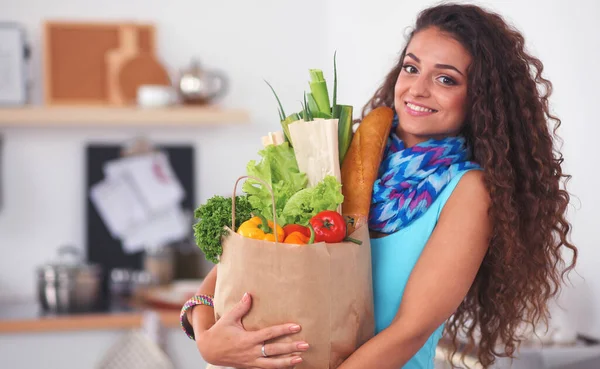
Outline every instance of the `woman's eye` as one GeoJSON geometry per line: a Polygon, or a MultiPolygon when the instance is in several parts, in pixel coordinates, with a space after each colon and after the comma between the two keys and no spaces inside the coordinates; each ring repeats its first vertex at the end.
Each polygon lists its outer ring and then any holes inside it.
{"type": "Polygon", "coordinates": [[[407,64],[403,66],[404,71],[405,71],[410,74],[413,74],[417,72],[417,70],[413,65],[407,64]]]}
{"type": "Polygon", "coordinates": [[[442,76],[437,79],[442,83],[448,85],[454,85],[457,83],[451,78],[446,76],[442,76]]]}

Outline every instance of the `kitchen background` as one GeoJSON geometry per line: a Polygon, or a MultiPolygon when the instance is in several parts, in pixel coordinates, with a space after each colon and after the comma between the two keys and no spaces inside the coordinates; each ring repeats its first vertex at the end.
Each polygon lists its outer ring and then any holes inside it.
{"type": "MultiPolygon", "coordinates": [[[[0,0],[0,22],[16,22],[24,28],[32,56],[28,62],[31,84],[29,103],[40,106],[44,101],[44,21],[139,22],[155,25],[155,56],[173,77],[197,58],[204,69],[224,72],[229,82],[225,95],[213,102],[225,111],[237,111],[215,124],[177,124],[165,119],[164,124],[97,124],[45,125],[42,118],[38,125],[7,124],[6,111],[0,111],[0,301],[36,301],[36,268],[56,258],[58,246],[72,245],[85,254],[88,243],[89,180],[89,145],[100,141],[126,147],[140,137],[150,143],[171,146],[185,145],[194,147],[189,164],[192,169],[191,189],[195,206],[215,194],[229,195],[235,179],[244,172],[245,164],[260,148],[260,136],[279,129],[275,102],[263,79],[271,81],[286,106],[299,106],[297,92],[306,89],[307,68],[321,68],[332,80],[332,56],[337,51],[340,101],[355,106],[355,117],[393,64],[402,45],[407,27],[412,25],[419,10],[435,2],[427,1],[377,0],[232,1],[174,0],[169,3],[157,0],[102,1],[76,0],[0,0]]],[[[591,150],[600,128],[592,118],[600,77],[595,68],[600,57],[600,37],[596,20],[600,14],[600,4],[594,0],[560,1],[495,0],[478,3],[499,11],[524,32],[529,50],[545,63],[545,76],[554,83],[553,110],[562,120],[564,169],[573,176],[568,188],[573,195],[569,218],[573,225],[572,239],[581,252],[577,269],[558,303],[563,309],[553,306],[555,340],[567,342],[551,359],[545,356],[544,366],[558,368],[557,363],[591,355],[574,349],[573,340],[575,333],[591,339],[600,340],[600,256],[597,212],[600,199],[595,193],[598,176],[591,150]]],[[[45,368],[93,367],[122,335],[120,329],[94,331],[27,333],[0,333],[0,368],[34,368],[43,359],[45,368]]],[[[201,367],[202,362],[194,347],[176,326],[161,336],[177,368],[201,367]]],[[[200,273],[210,268],[210,263],[198,260],[200,273]]],[[[141,319],[151,325],[153,318],[141,319]]]]}

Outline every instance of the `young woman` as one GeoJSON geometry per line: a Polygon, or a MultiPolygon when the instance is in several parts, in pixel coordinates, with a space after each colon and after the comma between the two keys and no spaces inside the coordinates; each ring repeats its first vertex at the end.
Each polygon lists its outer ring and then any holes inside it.
{"type": "MultiPolygon", "coordinates": [[[[433,7],[422,11],[397,63],[365,108],[363,114],[381,105],[394,108],[396,116],[378,179],[375,183],[369,223],[373,233],[372,248],[376,335],[348,358],[339,369],[388,368],[432,369],[436,346],[443,332],[457,345],[459,336],[465,336],[475,348],[481,365],[488,368],[497,356],[512,356],[520,343],[518,328],[524,323],[536,324],[548,316],[547,301],[557,293],[563,274],[574,266],[578,252],[568,239],[570,227],[564,216],[570,197],[562,187],[562,155],[554,150],[549,122],[560,123],[549,111],[550,82],[542,77],[542,63],[525,52],[523,36],[505,23],[500,16],[475,6],[450,4],[433,7]],[[566,266],[561,257],[564,248],[572,250],[573,260],[566,266]]],[[[302,329],[291,324],[266,328],[257,332],[245,331],[240,320],[251,307],[251,297],[247,295],[235,309],[215,323],[210,306],[197,306],[187,313],[201,354],[209,363],[235,367],[279,368],[296,365],[310,343],[262,344],[267,340],[302,329]]],[[[214,292],[216,273],[213,269],[198,292],[209,295],[214,292]]]]}

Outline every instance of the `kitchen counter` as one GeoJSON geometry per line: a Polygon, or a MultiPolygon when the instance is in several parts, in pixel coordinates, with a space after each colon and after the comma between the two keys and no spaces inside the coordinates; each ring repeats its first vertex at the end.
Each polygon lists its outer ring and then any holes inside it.
{"type": "Polygon", "coordinates": [[[144,314],[149,311],[156,312],[163,326],[170,328],[179,327],[179,310],[171,309],[163,310],[140,306],[111,306],[107,311],[88,313],[58,314],[44,314],[36,301],[28,302],[0,303],[0,334],[11,333],[42,332],[77,331],[90,330],[113,330],[137,328],[142,326],[144,314]]]}

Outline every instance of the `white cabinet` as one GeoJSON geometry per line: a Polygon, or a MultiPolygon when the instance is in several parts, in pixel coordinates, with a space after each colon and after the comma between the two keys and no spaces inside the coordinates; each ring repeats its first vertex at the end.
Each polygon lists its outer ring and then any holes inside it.
{"type": "MultiPolygon", "coordinates": [[[[29,333],[20,333],[0,334],[0,368],[13,369],[91,369],[95,368],[111,346],[128,332],[124,330],[95,330],[91,331],[84,331],[29,333]]],[[[194,343],[180,329],[172,328],[164,331],[165,350],[177,369],[202,369],[207,365],[198,352],[194,343]]]]}

